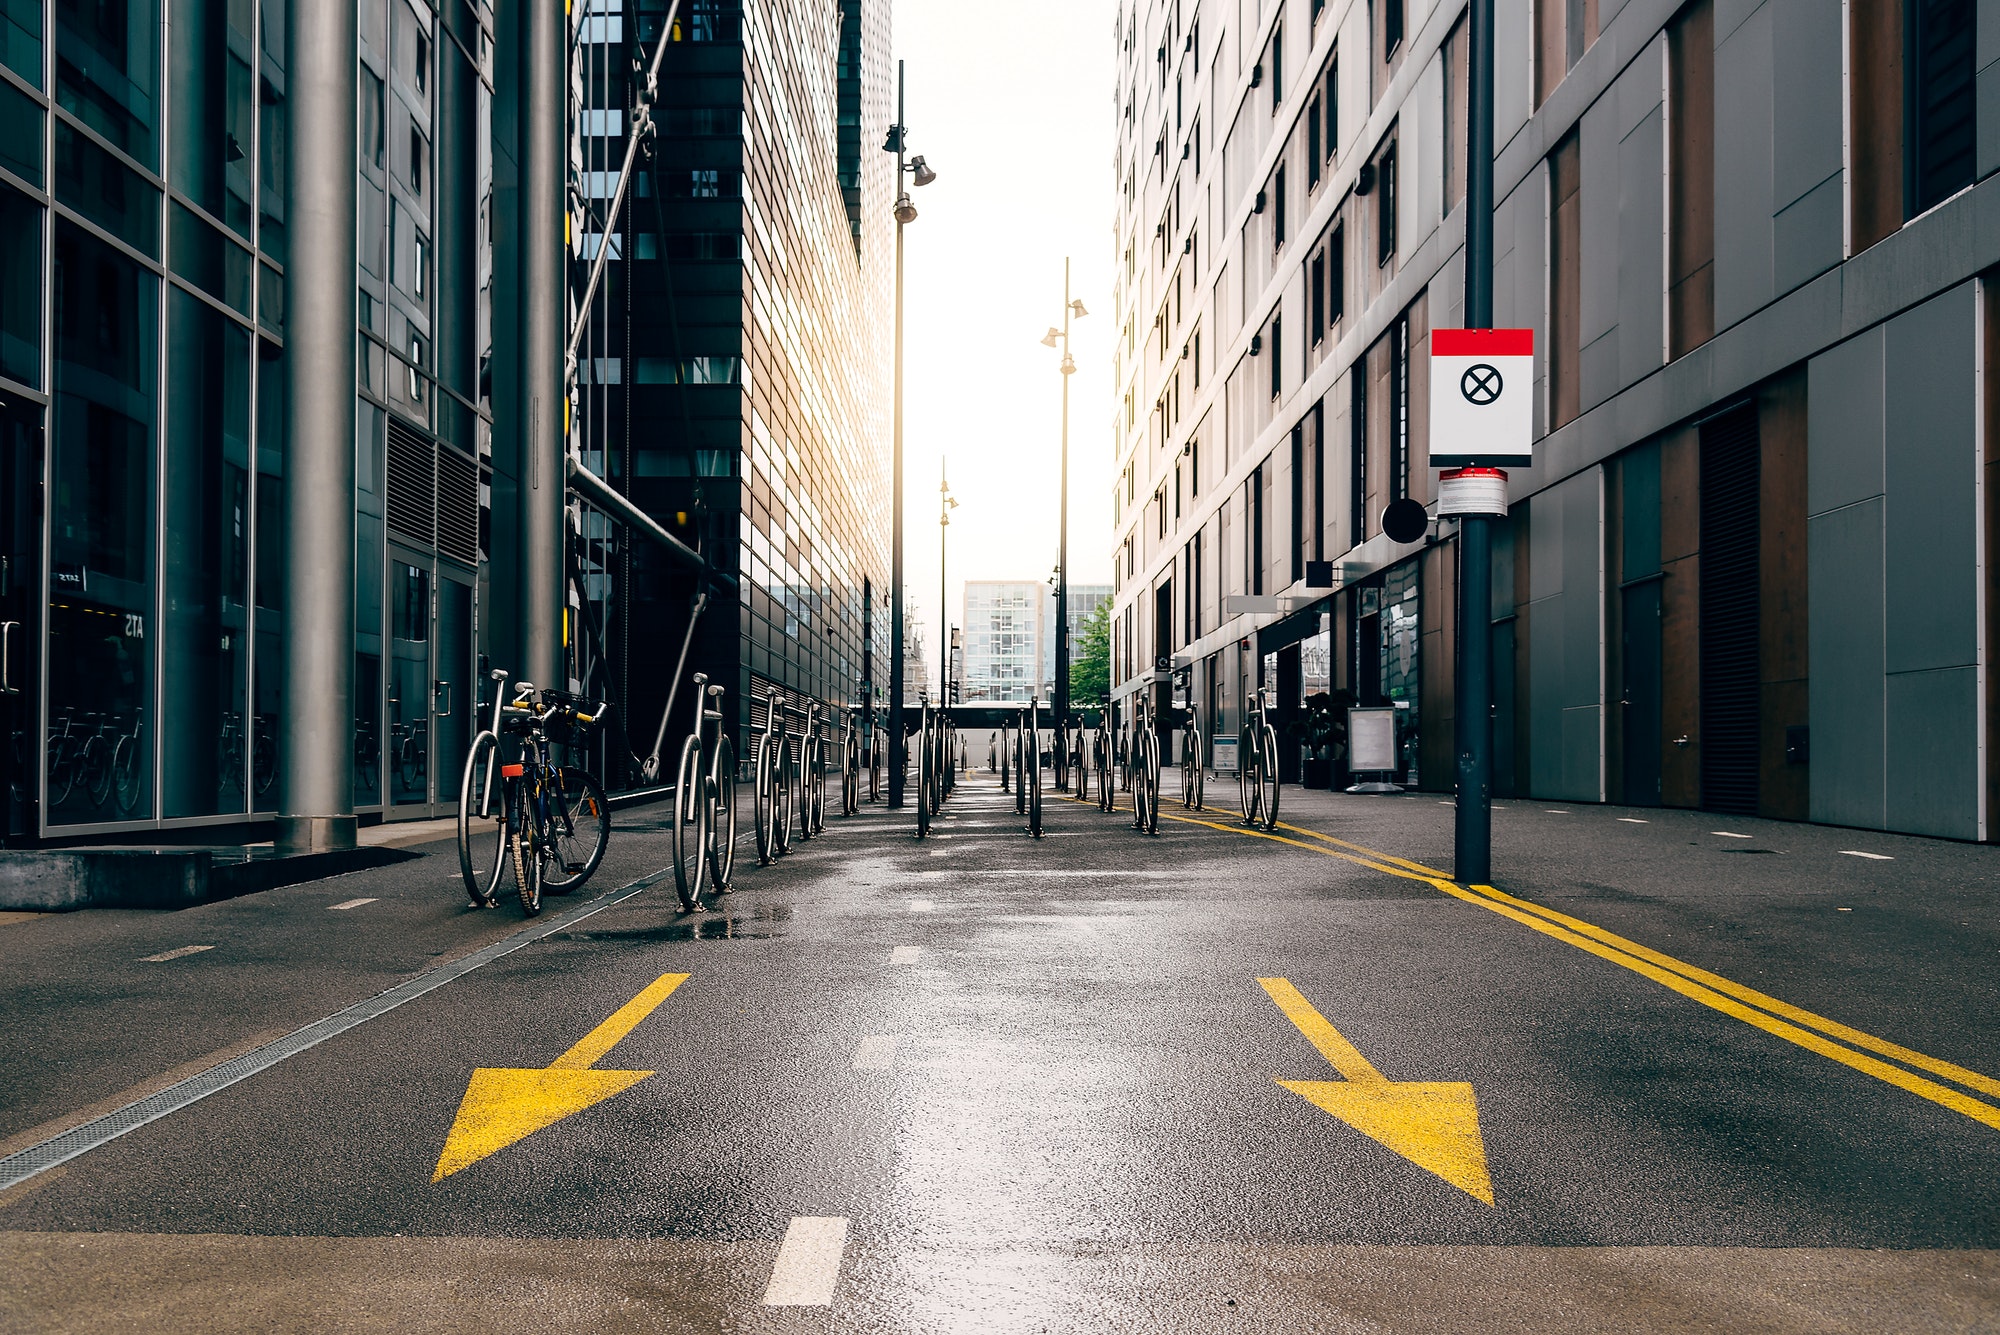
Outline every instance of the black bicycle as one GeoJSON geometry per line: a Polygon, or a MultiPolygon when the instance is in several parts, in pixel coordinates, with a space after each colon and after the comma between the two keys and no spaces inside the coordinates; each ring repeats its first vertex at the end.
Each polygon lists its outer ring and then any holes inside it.
{"type": "Polygon", "coordinates": [[[683,911],[698,911],[705,882],[717,897],[730,891],[737,834],[734,802],[736,766],[733,744],[721,727],[723,686],[709,684],[706,674],[694,675],[697,717],[694,730],[684,743],[677,773],[672,839],[677,892],[683,911]]]}

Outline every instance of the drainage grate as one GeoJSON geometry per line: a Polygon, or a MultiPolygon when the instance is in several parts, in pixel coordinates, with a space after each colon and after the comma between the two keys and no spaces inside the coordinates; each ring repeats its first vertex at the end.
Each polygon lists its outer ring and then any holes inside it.
{"type": "Polygon", "coordinates": [[[0,1160],[0,1191],[4,1191],[55,1166],[93,1150],[152,1121],[160,1119],[413,1000],[526,945],[563,930],[592,915],[632,897],[667,877],[668,870],[651,874],[461,958],[433,968],[295,1032],[0,1160]]]}

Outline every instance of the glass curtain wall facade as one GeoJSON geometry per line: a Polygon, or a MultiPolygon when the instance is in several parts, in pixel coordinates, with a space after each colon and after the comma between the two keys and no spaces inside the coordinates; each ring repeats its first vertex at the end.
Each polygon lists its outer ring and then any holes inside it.
{"type": "MultiPolygon", "coordinates": [[[[738,736],[761,724],[766,691],[841,707],[860,705],[886,673],[890,403],[886,349],[893,313],[892,159],[876,150],[889,121],[889,8],[885,0],[848,0],[840,6],[683,0],[659,80],[658,129],[619,217],[606,217],[624,153],[634,54],[658,41],[667,0],[587,0],[580,13],[573,67],[576,292],[599,245],[610,251],[603,291],[592,306],[575,388],[573,442],[588,464],[737,583],[713,588],[694,629],[688,666],[731,688],[726,714],[738,736]]],[[[693,573],[586,507],[571,523],[570,600],[578,626],[570,662],[577,688],[615,703],[604,766],[613,789],[639,787],[698,593],[693,573]]]]}
{"type": "Polygon", "coordinates": [[[964,588],[964,702],[997,701],[1029,701],[1045,685],[1043,665],[1046,659],[1052,672],[1053,650],[1044,651],[1054,614],[1052,589],[1038,581],[966,581],[964,588]]]}
{"type": "MultiPolygon", "coordinates": [[[[0,568],[0,620],[7,632],[0,724],[7,729],[5,838],[247,821],[275,810],[284,621],[286,0],[126,0],[112,5],[0,0],[0,502],[8,517],[0,568]]],[[[359,539],[357,758],[369,757],[355,795],[363,808],[434,805],[454,745],[449,699],[469,681],[478,554],[478,463],[486,415],[478,387],[486,245],[478,220],[483,191],[490,11],[461,3],[436,13],[422,0],[361,0],[360,311],[362,319],[359,539]],[[444,615],[464,624],[447,661],[432,653],[444,615]],[[398,452],[396,423],[417,443],[398,452]]]]}

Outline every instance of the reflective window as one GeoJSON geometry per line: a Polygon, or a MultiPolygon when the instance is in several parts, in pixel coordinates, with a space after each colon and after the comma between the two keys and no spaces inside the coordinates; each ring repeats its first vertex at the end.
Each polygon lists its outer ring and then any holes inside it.
{"type": "Polygon", "coordinates": [[[287,133],[284,86],[286,1],[282,0],[261,0],[261,40],[259,92],[259,119],[258,246],[282,264],[286,258],[285,233],[285,166],[287,133]]]}
{"type": "Polygon", "coordinates": [[[159,0],[65,0],[57,5],[56,102],[147,168],[157,168],[159,0]]]}
{"type": "Polygon", "coordinates": [[[58,224],[55,248],[55,343],[50,515],[49,711],[52,735],[47,812],[50,823],[71,824],[152,816],[151,629],[153,606],[153,496],[158,280],[140,266],[75,226],[58,224]]]}
{"type": "Polygon", "coordinates": [[[154,258],[159,256],[159,190],[84,134],[58,116],[55,127],[55,195],[60,200],[128,244],[154,258]]]}
{"type": "Polygon", "coordinates": [[[12,189],[0,185],[0,374],[38,389],[41,385],[41,337],[42,237],[46,214],[40,203],[12,189]]]}
{"type": "Polygon", "coordinates": [[[173,186],[241,236],[250,236],[254,132],[252,51],[254,15],[251,0],[174,0],[169,67],[172,91],[171,179],[173,186]]]}
{"type": "Polygon", "coordinates": [[[251,253],[227,238],[219,229],[175,200],[172,205],[169,262],[173,272],[245,315],[250,313],[252,270],[251,253]]]}
{"type": "Polygon", "coordinates": [[[46,114],[40,104],[9,83],[0,79],[0,166],[38,187],[44,185],[43,143],[43,127],[46,114]]]}
{"type": "Polygon", "coordinates": [[[43,86],[43,25],[42,0],[0,0],[0,62],[39,89],[43,86]]]}
{"type": "Polygon", "coordinates": [[[354,704],[356,727],[354,800],[357,806],[380,806],[383,801],[382,776],[383,745],[382,726],[383,585],[385,553],[384,500],[384,453],[385,413],[378,407],[359,399],[356,409],[356,540],[355,587],[356,666],[354,684],[354,704]]]}
{"type": "Polygon", "coordinates": [[[169,289],[165,497],[167,531],[173,535],[164,554],[165,596],[161,722],[163,748],[162,815],[168,819],[246,811],[252,731],[246,708],[249,627],[247,609],[250,545],[250,333],[206,303],[180,289],[169,289]]]}
{"type": "Polygon", "coordinates": [[[286,530],[284,516],[283,478],[285,451],[286,397],[284,353],[276,344],[259,340],[257,367],[254,660],[254,706],[251,730],[251,787],[254,811],[275,810],[277,799],[278,728],[283,698],[283,593],[286,575],[286,530]]]}
{"type": "Polygon", "coordinates": [[[431,574],[427,568],[398,558],[390,568],[394,676],[390,688],[390,781],[393,801],[400,804],[428,801],[427,775],[429,758],[431,574]]]}

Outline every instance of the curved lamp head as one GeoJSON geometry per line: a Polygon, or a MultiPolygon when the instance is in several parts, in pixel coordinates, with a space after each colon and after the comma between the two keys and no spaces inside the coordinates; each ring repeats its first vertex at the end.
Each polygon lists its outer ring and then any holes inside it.
{"type": "Polygon", "coordinates": [[[1073,299],[1070,303],[1070,307],[1075,317],[1080,318],[1085,317],[1088,313],[1080,299],[1073,299]]]}
{"type": "Polygon", "coordinates": [[[924,155],[914,155],[909,165],[913,178],[914,186],[921,187],[926,186],[937,179],[937,173],[927,167],[924,155]]]}
{"type": "Polygon", "coordinates": [[[1040,342],[1045,346],[1052,348],[1056,347],[1061,336],[1061,331],[1052,326],[1040,342]]]}
{"type": "Polygon", "coordinates": [[[907,224],[912,222],[917,218],[918,214],[908,194],[903,192],[898,198],[894,208],[894,218],[900,224],[907,224]]]}

